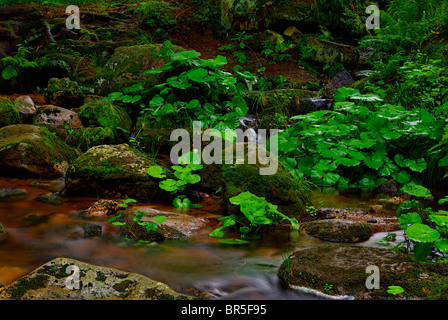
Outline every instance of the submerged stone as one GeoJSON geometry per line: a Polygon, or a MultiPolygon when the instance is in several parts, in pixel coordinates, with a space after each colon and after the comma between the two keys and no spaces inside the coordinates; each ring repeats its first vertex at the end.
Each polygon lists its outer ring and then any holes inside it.
{"type": "Polygon", "coordinates": [[[305,223],[302,227],[309,235],[313,236],[325,241],[344,243],[354,243],[368,240],[374,232],[374,228],[368,224],[354,221],[339,219],[329,219],[327,220],[318,220],[305,223]]]}

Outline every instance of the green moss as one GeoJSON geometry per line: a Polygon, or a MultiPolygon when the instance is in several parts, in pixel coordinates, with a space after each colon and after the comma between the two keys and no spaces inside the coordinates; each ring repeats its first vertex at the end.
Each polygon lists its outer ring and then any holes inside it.
{"type": "MultiPolygon", "coordinates": [[[[132,122],[128,114],[121,108],[105,102],[90,102],[83,105],[79,116],[82,122],[85,127],[101,127],[109,129],[115,132],[118,128],[122,128],[129,131],[131,126],[132,122]]],[[[98,134],[98,131],[94,132],[94,133],[98,134]]],[[[104,131],[100,133],[104,135],[104,131]]]]}
{"type": "Polygon", "coordinates": [[[97,271],[97,277],[95,279],[100,282],[105,282],[107,278],[104,274],[103,272],[99,271],[97,271]]]}
{"type": "Polygon", "coordinates": [[[49,279],[49,275],[37,275],[31,278],[24,277],[18,280],[11,286],[6,289],[6,291],[10,296],[14,300],[18,300],[22,298],[25,293],[29,290],[35,290],[43,288],[47,285],[49,279]]]}
{"type": "Polygon", "coordinates": [[[66,272],[66,271],[69,266],[69,264],[63,264],[65,265],[57,266],[44,266],[38,270],[39,275],[40,274],[47,275],[54,277],[58,279],[62,279],[68,277],[68,275],[66,272]]]}
{"type": "Polygon", "coordinates": [[[112,144],[115,140],[115,136],[113,131],[109,128],[97,127],[91,127],[87,128],[83,128],[80,130],[76,131],[74,135],[76,140],[76,144],[78,148],[79,148],[83,151],[85,151],[92,147],[100,145],[108,144],[112,144]]]}
{"type": "Polygon", "coordinates": [[[113,285],[114,290],[115,290],[122,293],[126,291],[130,288],[136,284],[136,281],[129,280],[125,280],[120,282],[119,282],[113,285]]]}
{"type": "Polygon", "coordinates": [[[21,123],[18,110],[16,109],[14,105],[10,100],[6,98],[0,97],[0,127],[8,126],[8,125],[21,123]]]}
{"type": "Polygon", "coordinates": [[[70,163],[76,159],[77,155],[76,151],[49,131],[47,128],[30,125],[12,125],[0,129],[0,152],[4,152],[10,155],[17,152],[17,156],[23,158],[20,165],[25,165],[31,168],[35,168],[40,167],[45,172],[54,173],[54,167],[66,162],[70,163]],[[24,144],[26,148],[20,148],[24,144]]]}

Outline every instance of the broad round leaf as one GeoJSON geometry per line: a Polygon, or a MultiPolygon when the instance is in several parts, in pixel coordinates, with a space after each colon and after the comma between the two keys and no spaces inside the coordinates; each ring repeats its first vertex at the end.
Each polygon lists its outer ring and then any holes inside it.
{"type": "Polygon", "coordinates": [[[427,225],[419,223],[417,223],[410,226],[406,229],[406,233],[409,239],[410,239],[417,242],[423,242],[430,243],[435,241],[440,238],[440,233],[436,230],[432,228],[427,225]]]}

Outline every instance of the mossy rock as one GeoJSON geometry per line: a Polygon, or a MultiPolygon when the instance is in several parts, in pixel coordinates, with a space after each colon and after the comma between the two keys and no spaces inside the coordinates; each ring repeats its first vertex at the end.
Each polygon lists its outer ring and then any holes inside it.
{"type": "Polygon", "coordinates": [[[60,257],[52,260],[39,267],[27,275],[0,289],[0,300],[166,300],[194,300],[194,297],[178,293],[166,284],[158,282],[141,275],[112,268],[98,266],[72,259],[60,257]],[[79,276],[79,284],[73,276],[74,269],[79,276]],[[66,284],[72,284],[72,288],[66,284]]]}
{"type": "Polygon", "coordinates": [[[121,128],[127,131],[130,131],[132,123],[131,119],[124,109],[107,102],[95,101],[91,101],[93,102],[88,102],[83,105],[79,114],[80,119],[85,127],[101,127],[106,128],[112,130],[116,135],[118,128],[121,128]]]}
{"type": "Polygon", "coordinates": [[[368,224],[359,222],[340,219],[331,219],[327,220],[319,220],[308,222],[300,226],[310,235],[325,241],[344,243],[354,243],[368,240],[374,232],[374,227],[368,224]]]}
{"type": "Polygon", "coordinates": [[[326,245],[317,247],[296,251],[283,262],[279,269],[278,274],[281,279],[294,289],[306,291],[312,289],[326,294],[352,297],[356,299],[370,299],[374,300],[387,299],[422,299],[435,300],[448,298],[447,268],[445,263],[433,265],[416,262],[412,256],[392,249],[367,247],[350,245],[326,245]],[[367,266],[375,266],[379,268],[380,289],[366,289],[366,278],[371,274],[366,271],[367,266]],[[395,296],[386,292],[389,286],[400,286],[404,289],[404,293],[395,296]]]}
{"type": "MultiPolygon", "coordinates": [[[[145,226],[140,225],[132,219],[136,216],[136,212],[132,209],[128,209],[117,212],[120,217],[114,221],[125,223],[126,224],[120,227],[122,235],[128,239],[133,240],[139,241],[139,240],[151,242],[158,242],[166,240],[185,240],[189,238],[186,235],[172,227],[163,224],[158,224],[157,229],[150,232],[148,232],[145,226]]],[[[151,222],[151,219],[142,219],[142,222],[151,222]]]]}
{"type": "Polygon", "coordinates": [[[82,105],[84,101],[84,95],[80,87],[76,82],[72,81],[68,78],[52,78],[48,81],[48,85],[44,92],[44,96],[47,103],[61,107],[69,109],[78,107],[82,105]]]}
{"type": "MultiPolygon", "coordinates": [[[[99,75],[95,86],[95,90],[98,94],[103,95],[117,91],[121,91],[125,88],[137,83],[140,83],[149,88],[159,83],[164,74],[152,75],[146,75],[142,74],[144,71],[156,68],[161,68],[165,63],[169,61],[169,57],[159,57],[158,54],[163,45],[159,44],[151,44],[149,45],[141,45],[122,47],[115,49],[114,53],[106,63],[99,75]]],[[[178,46],[173,46],[172,49],[175,53],[185,50],[178,46]]]]}
{"type": "Polygon", "coordinates": [[[14,104],[8,99],[4,97],[0,97],[0,127],[9,126],[7,125],[17,124],[21,123],[19,111],[15,108],[14,104]]]}
{"type": "Polygon", "coordinates": [[[217,186],[221,183],[224,201],[227,207],[227,213],[232,214],[239,213],[239,207],[231,204],[228,199],[242,192],[248,191],[260,197],[264,197],[267,201],[277,205],[279,211],[288,216],[297,218],[300,222],[307,219],[304,213],[305,206],[309,204],[310,186],[307,180],[303,179],[297,179],[292,176],[289,170],[272,155],[259,145],[255,152],[251,151],[248,143],[238,143],[223,150],[223,160],[221,165],[217,164],[205,165],[203,169],[199,171],[202,181],[198,184],[200,187],[207,186],[217,186]],[[244,151],[244,158],[237,158],[237,147],[244,151]],[[225,155],[231,151],[233,152],[232,160],[226,163],[225,155]],[[266,166],[264,159],[270,161],[266,166]],[[253,165],[249,160],[254,159],[253,165]],[[264,160],[260,162],[260,154],[262,158],[264,160]]]}
{"type": "Polygon", "coordinates": [[[108,198],[132,198],[140,201],[151,200],[157,197],[160,192],[158,185],[158,181],[154,181],[145,171],[152,166],[153,162],[137,151],[126,144],[118,145],[104,145],[96,146],[91,148],[77,159],[73,163],[69,168],[65,177],[67,194],[76,195],[96,196],[108,198]]]}
{"type": "Polygon", "coordinates": [[[39,126],[43,126],[47,128],[52,132],[65,141],[72,130],[82,128],[82,124],[77,113],[73,111],[63,108],[51,105],[45,105],[43,106],[39,106],[37,109],[33,119],[33,125],[39,126]]]}
{"type": "Polygon", "coordinates": [[[6,126],[0,129],[0,172],[3,174],[23,176],[48,178],[51,177],[60,177],[64,175],[70,163],[76,159],[77,155],[76,151],[54,135],[47,128],[30,125],[19,125],[6,126]]]}

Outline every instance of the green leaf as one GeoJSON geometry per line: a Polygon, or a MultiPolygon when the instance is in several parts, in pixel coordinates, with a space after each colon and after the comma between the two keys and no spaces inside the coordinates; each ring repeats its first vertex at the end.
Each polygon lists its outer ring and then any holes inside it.
{"type": "Polygon", "coordinates": [[[155,222],[159,224],[163,223],[166,219],[166,216],[162,216],[164,215],[160,216],[155,216],[151,218],[155,221],[155,222]]]}
{"type": "Polygon", "coordinates": [[[421,242],[417,242],[414,247],[414,256],[417,261],[421,261],[422,262],[426,261],[426,259],[431,252],[432,251],[432,247],[431,243],[421,242]]]}
{"type": "Polygon", "coordinates": [[[227,60],[224,56],[220,55],[215,56],[217,57],[211,59],[205,60],[199,60],[199,65],[203,67],[216,68],[223,66],[227,64],[227,60]]]}
{"type": "Polygon", "coordinates": [[[434,246],[436,248],[445,253],[448,252],[448,239],[439,239],[435,241],[434,246]]]}
{"type": "Polygon", "coordinates": [[[17,69],[10,65],[7,66],[7,67],[2,70],[2,77],[6,80],[8,80],[17,77],[18,73],[19,73],[18,69],[17,69]]]}
{"type": "Polygon", "coordinates": [[[432,228],[427,225],[419,223],[417,223],[410,226],[406,229],[406,233],[409,239],[414,241],[416,242],[431,243],[435,241],[440,238],[440,233],[436,230],[432,228]]]}
{"type": "Polygon", "coordinates": [[[171,179],[167,179],[159,182],[159,187],[169,192],[177,191],[179,189],[180,185],[177,180],[171,179]]]}
{"type": "Polygon", "coordinates": [[[410,175],[407,171],[401,170],[400,172],[396,173],[395,173],[391,176],[400,184],[404,184],[410,181],[410,175]]]}
{"type": "Polygon", "coordinates": [[[425,197],[423,198],[431,197],[431,191],[426,188],[420,185],[418,185],[411,183],[407,183],[409,184],[405,184],[400,190],[401,193],[407,193],[412,196],[419,197],[425,197]]]}
{"type": "Polygon", "coordinates": [[[398,286],[389,286],[387,292],[387,293],[395,295],[399,294],[404,292],[404,289],[402,287],[398,286]]]}
{"type": "Polygon", "coordinates": [[[346,100],[349,97],[353,95],[360,94],[360,91],[356,89],[343,87],[336,90],[334,98],[335,102],[342,102],[346,100]]]}
{"type": "Polygon", "coordinates": [[[166,176],[164,168],[161,168],[163,167],[156,165],[154,165],[147,169],[147,174],[153,177],[158,178],[165,178],[166,176]]]}
{"type": "Polygon", "coordinates": [[[208,71],[205,69],[201,68],[198,68],[190,70],[187,73],[188,78],[193,81],[198,82],[203,82],[207,81],[203,78],[206,77],[208,75],[208,71]]]}
{"type": "Polygon", "coordinates": [[[121,217],[121,214],[118,215],[113,217],[112,217],[105,222],[108,222],[109,223],[114,221],[120,217],[121,217]]]}
{"type": "Polygon", "coordinates": [[[428,218],[439,226],[442,227],[447,227],[448,225],[448,217],[447,215],[439,214],[430,214],[428,218]]]}
{"type": "Polygon", "coordinates": [[[409,213],[400,215],[399,217],[400,225],[403,229],[406,229],[411,225],[418,223],[422,223],[422,220],[419,214],[415,212],[411,212],[409,213]]]}

